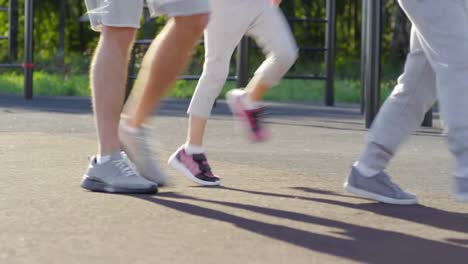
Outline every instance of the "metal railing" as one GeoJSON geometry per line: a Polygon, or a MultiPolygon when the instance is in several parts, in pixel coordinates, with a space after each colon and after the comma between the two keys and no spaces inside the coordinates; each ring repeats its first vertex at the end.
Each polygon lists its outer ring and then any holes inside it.
{"type": "MultiPolygon", "coordinates": [[[[293,17],[288,17],[289,23],[320,23],[326,25],[324,47],[299,46],[300,51],[315,52],[320,52],[324,53],[325,69],[325,75],[311,74],[294,75],[290,74],[286,75],[285,79],[320,80],[325,81],[325,93],[324,103],[328,106],[333,106],[335,102],[334,93],[335,61],[336,47],[336,0],[326,0],[326,18],[307,17],[303,18],[293,17]]],[[[245,87],[250,77],[248,60],[249,58],[249,50],[252,48],[247,37],[243,37],[237,48],[237,54],[236,75],[227,77],[229,81],[237,81],[238,87],[245,87]]],[[[133,85],[133,81],[136,77],[135,68],[135,47],[134,49],[130,64],[129,75],[129,79],[127,87],[127,97],[130,93],[133,85]]],[[[184,80],[197,80],[201,77],[198,75],[183,75],[178,78],[184,80]]],[[[136,40],[135,46],[146,46],[150,45],[152,40],[136,40]]]]}
{"type": "Polygon", "coordinates": [[[17,11],[18,0],[9,0],[9,7],[4,7],[0,8],[0,12],[9,12],[9,36],[3,36],[0,40],[8,40],[9,42],[8,55],[9,59],[8,63],[4,63],[0,64],[0,68],[13,69],[23,68],[24,72],[24,97],[27,99],[32,99],[33,95],[33,71],[34,67],[33,56],[33,0],[25,0],[24,9],[25,7],[24,32],[24,58],[23,63],[13,63],[16,59],[17,49],[16,35],[18,14],[17,11]]]}

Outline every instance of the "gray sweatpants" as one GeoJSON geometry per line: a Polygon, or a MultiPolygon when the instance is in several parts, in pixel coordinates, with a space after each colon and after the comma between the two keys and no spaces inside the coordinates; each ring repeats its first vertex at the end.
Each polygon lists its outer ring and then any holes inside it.
{"type": "Polygon", "coordinates": [[[399,0],[400,4],[407,14],[413,25],[411,36],[411,45],[403,73],[398,80],[397,86],[382,107],[368,134],[364,150],[359,159],[360,163],[373,170],[380,171],[385,168],[399,146],[421,123],[425,113],[438,98],[440,113],[446,127],[449,148],[455,158],[455,177],[468,177],[468,17],[465,7],[465,0],[442,1],[438,0],[399,0]]]}
{"type": "Polygon", "coordinates": [[[214,101],[220,93],[229,73],[230,60],[236,46],[244,35],[248,35],[254,38],[258,45],[262,47],[267,58],[255,73],[263,82],[272,86],[279,82],[283,76],[295,62],[297,55],[297,46],[287,22],[280,9],[270,5],[268,0],[211,0],[212,11],[210,21],[205,31],[205,61],[203,71],[188,109],[188,113],[204,118],[209,118],[214,101]]]}

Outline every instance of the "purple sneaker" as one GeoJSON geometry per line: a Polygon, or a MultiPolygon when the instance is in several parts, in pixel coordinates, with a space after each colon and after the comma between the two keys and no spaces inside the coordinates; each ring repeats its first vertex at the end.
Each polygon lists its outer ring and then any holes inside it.
{"type": "Polygon", "coordinates": [[[169,159],[168,164],[175,169],[192,181],[198,184],[205,186],[215,186],[220,184],[220,178],[213,174],[209,165],[206,157],[203,153],[199,154],[195,154],[191,155],[186,152],[182,146],[174,153],[173,153],[169,159]]]}
{"type": "Polygon", "coordinates": [[[242,97],[245,96],[245,91],[238,89],[233,89],[227,93],[227,101],[230,108],[235,117],[241,122],[242,126],[247,132],[247,136],[250,141],[257,142],[265,141],[269,139],[271,135],[270,131],[262,122],[264,114],[264,108],[262,107],[250,110],[246,108],[242,100],[242,97]]]}

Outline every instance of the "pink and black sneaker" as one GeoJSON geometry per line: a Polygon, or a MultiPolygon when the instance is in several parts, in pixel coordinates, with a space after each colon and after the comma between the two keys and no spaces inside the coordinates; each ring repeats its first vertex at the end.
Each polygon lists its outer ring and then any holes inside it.
{"type": "Polygon", "coordinates": [[[251,141],[256,142],[266,141],[270,138],[271,134],[270,130],[262,123],[265,109],[261,107],[254,109],[248,109],[245,104],[243,100],[246,93],[242,90],[238,89],[234,89],[229,91],[226,96],[228,104],[233,114],[241,123],[243,128],[246,130],[248,139],[251,141]]]}
{"type": "Polygon", "coordinates": [[[209,165],[206,157],[203,153],[199,154],[195,154],[191,155],[186,152],[182,145],[176,152],[172,154],[168,161],[168,164],[175,169],[192,181],[198,184],[205,186],[215,186],[220,184],[220,178],[213,174],[209,165]]]}

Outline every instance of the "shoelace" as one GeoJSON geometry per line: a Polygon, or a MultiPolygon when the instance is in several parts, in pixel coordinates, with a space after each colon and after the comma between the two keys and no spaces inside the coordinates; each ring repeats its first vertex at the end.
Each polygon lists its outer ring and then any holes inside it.
{"type": "Polygon", "coordinates": [[[138,176],[136,168],[134,164],[130,161],[128,157],[125,153],[121,153],[122,159],[116,160],[113,161],[117,168],[127,177],[138,176]]]}
{"type": "Polygon", "coordinates": [[[386,174],[384,172],[383,177],[388,185],[394,190],[398,192],[404,192],[398,185],[391,181],[390,177],[386,174]]]}

